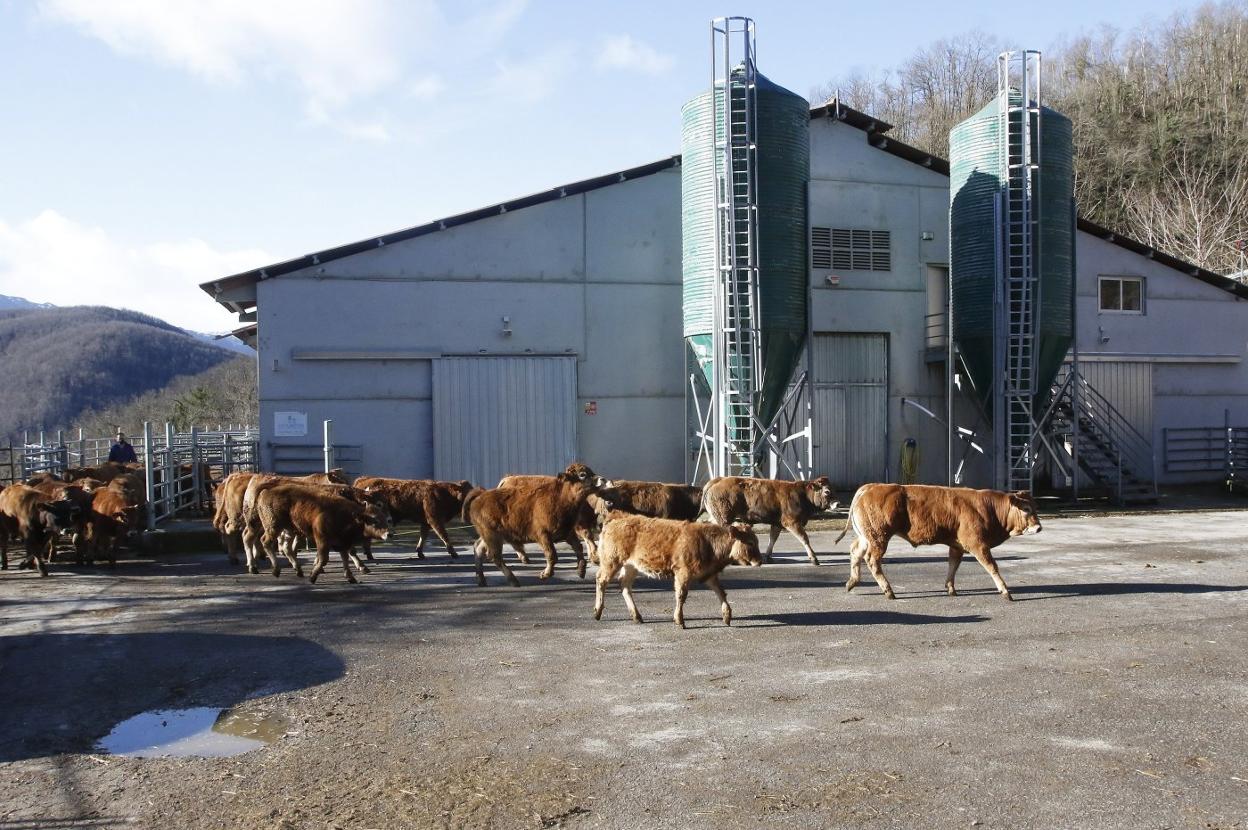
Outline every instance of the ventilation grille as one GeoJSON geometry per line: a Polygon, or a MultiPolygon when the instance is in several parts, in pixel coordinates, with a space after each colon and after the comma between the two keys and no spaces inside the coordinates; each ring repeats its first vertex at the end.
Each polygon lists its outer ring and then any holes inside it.
{"type": "Polygon", "coordinates": [[[850,229],[811,227],[811,267],[816,270],[864,271],[891,271],[891,232],[886,230],[850,229]]]}

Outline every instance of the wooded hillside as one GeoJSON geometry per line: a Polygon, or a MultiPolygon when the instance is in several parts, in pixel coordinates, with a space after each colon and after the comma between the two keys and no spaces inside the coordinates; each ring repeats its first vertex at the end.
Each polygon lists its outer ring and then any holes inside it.
{"type": "MultiPolygon", "coordinates": [[[[102,307],[9,309],[0,311],[0,376],[3,380],[3,392],[0,396],[0,436],[19,436],[23,430],[77,427],[81,416],[88,410],[102,409],[167,386],[177,376],[198,374],[235,358],[230,352],[203,342],[162,321],[134,312],[102,307]]],[[[254,386],[246,394],[254,395],[254,386]]]]}
{"type": "MultiPolygon", "coordinates": [[[[1248,2],[1217,3],[1127,32],[1105,27],[1044,50],[1042,94],[1047,105],[1069,116],[1075,125],[1076,193],[1080,215],[1221,274],[1248,269],[1248,148],[1248,2]]],[[[947,158],[949,129],[993,99],[996,88],[996,56],[1005,49],[1036,48],[1041,44],[1006,43],[977,31],[931,44],[897,68],[876,74],[858,73],[837,78],[813,91],[812,100],[819,103],[839,93],[845,103],[895,125],[889,136],[947,158]]]]}

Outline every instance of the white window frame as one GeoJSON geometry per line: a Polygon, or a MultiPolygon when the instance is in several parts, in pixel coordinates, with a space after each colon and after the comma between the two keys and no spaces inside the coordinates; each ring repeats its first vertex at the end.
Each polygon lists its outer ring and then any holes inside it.
{"type": "Polygon", "coordinates": [[[1097,292],[1098,314],[1145,316],[1147,307],[1146,279],[1140,276],[1130,275],[1098,275],[1097,292]],[[1122,309],[1122,283],[1133,282],[1138,284],[1140,288],[1140,309],[1122,309]],[[1102,285],[1109,280],[1119,283],[1119,309],[1107,308],[1102,306],[1102,285]]]}

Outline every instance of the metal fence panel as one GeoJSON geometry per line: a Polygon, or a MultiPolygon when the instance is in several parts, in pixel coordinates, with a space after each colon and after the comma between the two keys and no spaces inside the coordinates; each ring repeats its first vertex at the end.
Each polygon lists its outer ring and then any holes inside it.
{"type": "Polygon", "coordinates": [[[504,474],[554,474],[576,458],[576,358],[570,357],[449,357],[434,360],[433,387],[435,476],[443,480],[467,479],[480,486],[493,486],[504,474]]]}

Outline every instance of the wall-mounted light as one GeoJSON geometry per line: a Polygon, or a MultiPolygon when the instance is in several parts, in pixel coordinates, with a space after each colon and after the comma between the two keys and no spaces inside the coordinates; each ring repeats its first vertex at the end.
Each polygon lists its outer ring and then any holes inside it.
{"type": "Polygon", "coordinates": [[[1098,336],[1100,344],[1105,344],[1109,342],[1110,338],[1104,333],[1104,328],[1098,325],[1098,336]]]}
{"type": "Polygon", "coordinates": [[[838,286],[840,282],[840,276],[835,274],[827,274],[825,277],[825,281],[827,285],[832,286],[838,286]]]}
{"type": "Polygon", "coordinates": [[[935,237],[933,232],[927,231],[921,233],[921,241],[933,241],[935,237]]]}
{"type": "Polygon", "coordinates": [[[280,367],[278,358],[273,358],[272,363],[272,371],[276,372],[280,371],[280,367]]]}
{"type": "Polygon", "coordinates": [[[501,333],[505,336],[510,336],[513,332],[511,324],[511,320],[509,316],[504,316],[501,318],[502,324],[501,333]]]}

